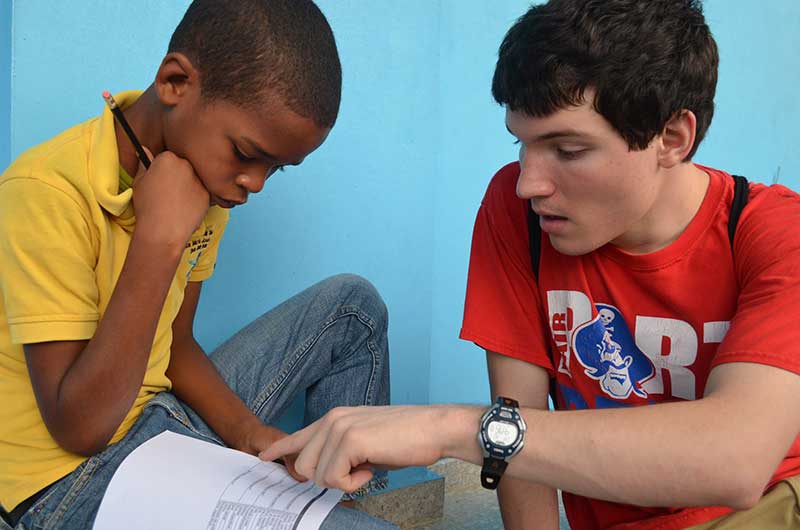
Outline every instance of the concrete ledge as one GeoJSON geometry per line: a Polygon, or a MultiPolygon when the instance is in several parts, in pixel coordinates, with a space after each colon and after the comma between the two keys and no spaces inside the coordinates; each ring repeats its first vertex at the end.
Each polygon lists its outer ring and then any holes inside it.
{"type": "Polygon", "coordinates": [[[480,481],[480,467],[470,463],[450,458],[445,458],[428,467],[431,471],[445,477],[445,495],[482,488],[480,481]]]}
{"type": "MultiPolygon", "coordinates": [[[[480,466],[453,459],[443,459],[428,468],[410,468],[389,472],[389,488],[353,502],[353,507],[393,523],[406,530],[504,530],[495,492],[483,489],[480,484],[480,466]]],[[[570,530],[560,502],[560,530],[570,530]]]]}
{"type": "Polygon", "coordinates": [[[355,499],[354,508],[393,523],[405,530],[414,528],[440,520],[443,513],[445,489],[445,481],[443,477],[423,467],[413,467],[389,472],[389,479],[387,488],[360,499],[355,499]]]}
{"type": "MultiPolygon", "coordinates": [[[[442,521],[429,527],[420,528],[417,530],[502,530],[503,527],[495,492],[483,489],[480,483],[480,466],[454,459],[443,459],[428,468],[445,478],[445,502],[444,517],[442,521]]],[[[559,517],[561,530],[569,530],[569,526],[559,491],[559,517]]]]}

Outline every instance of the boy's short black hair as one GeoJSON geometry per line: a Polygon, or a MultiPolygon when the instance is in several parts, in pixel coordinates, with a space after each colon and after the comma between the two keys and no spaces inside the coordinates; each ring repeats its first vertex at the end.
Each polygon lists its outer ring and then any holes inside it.
{"type": "Polygon", "coordinates": [[[705,135],[713,117],[719,57],[716,44],[705,21],[700,0],[551,0],[545,4],[532,7],[508,31],[501,46],[492,85],[494,100],[514,111],[522,111],[532,116],[546,116],[557,110],[582,103],[585,89],[595,90],[594,108],[606,119],[634,150],[644,149],[674,115],[686,108],[697,116],[696,140],[686,160],[691,159],[705,135]]]}
{"type": "Polygon", "coordinates": [[[193,0],[169,42],[169,52],[182,52],[190,58],[200,73],[202,95],[208,100],[225,100],[243,106],[258,105],[268,93],[276,95],[296,113],[313,121],[323,127],[332,127],[336,120],[341,99],[341,67],[333,33],[324,15],[312,0],[193,0]]]}

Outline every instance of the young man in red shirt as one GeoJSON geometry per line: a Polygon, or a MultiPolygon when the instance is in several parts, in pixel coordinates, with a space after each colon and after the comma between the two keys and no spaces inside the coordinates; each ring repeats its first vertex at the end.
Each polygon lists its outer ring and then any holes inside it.
{"type": "Polygon", "coordinates": [[[798,528],[800,515],[800,349],[794,315],[800,301],[800,231],[800,200],[784,186],[741,185],[738,193],[732,175],[691,162],[713,116],[718,60],[716,45],[696,0],[554,0],[530,9],[509,31],[501,47],[493,82],[493,97],[506,108],[506,126],[520,144],[520,160],[501,169],[490,183],[475,223],[462,337],[486,349],[493,398],[503,396],[491,410],[458,406],[336,410],[315,425],[275,445],[264,457],[302,449],[296,469],[322,484],[354,488],[371,476],[362,464],[428,464],[445,455],[483,464],[483,484],[496,488],[507,529],[558,528],[556,489],[561,489],[572,529],[798,528]],[[549,388],[554,390],[558,411],[547,411],[549,388]],[[530,210],[538,217],[529,227],[530,210]]]}

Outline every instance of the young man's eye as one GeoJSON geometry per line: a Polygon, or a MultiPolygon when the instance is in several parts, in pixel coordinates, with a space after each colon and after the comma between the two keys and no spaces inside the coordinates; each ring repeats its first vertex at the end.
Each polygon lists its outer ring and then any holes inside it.
{"type": "Polygon", "coordinates": [[[556,148],[556,152],[558,157],[563,160],[575,160],[579,158],[584,154],[586,150],[584,149],[569,150],[560,148],[556,148]]]}

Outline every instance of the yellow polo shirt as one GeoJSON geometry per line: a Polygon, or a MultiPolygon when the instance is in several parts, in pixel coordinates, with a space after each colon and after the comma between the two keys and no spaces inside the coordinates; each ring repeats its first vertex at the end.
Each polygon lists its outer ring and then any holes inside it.
{"type": "MultiPolygon", "coordinates": [[[[135,222],[131,188],[122,182],[112,113],[105,107],[102,115],[72,128],[22,154],[0,177],[0,380],[0,502],[8,512],[27,497],[73,471],[86,458],[63,450],[49,434],[39,412],[28,374],[22,344],[92,338],[110,299],[128,251],[135,222]]],[[[228,219],[228,211],[213,206],[190,240],[171,285],[158,324],[145,377],[134,404],[110,442],[117,442],[128,432],[146,404],[155,394],[172,388],[166,374],[172,341],[171,325],[181,306],[187,281],[205,281],[213,271],[219,242],[228,219]]],[[[126,92],[115,97],[123,108],[137,100],[140,92],[126,92]]]]}

